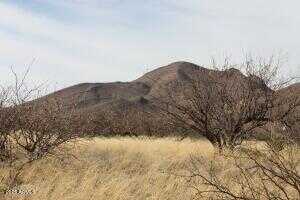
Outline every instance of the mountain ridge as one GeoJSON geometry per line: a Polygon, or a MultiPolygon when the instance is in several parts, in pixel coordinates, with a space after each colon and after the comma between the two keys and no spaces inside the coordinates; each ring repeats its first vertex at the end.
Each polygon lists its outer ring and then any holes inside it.
{"type": "MultiPolygon", "coordinates": [[[[171,93],[176,98],[180,98],[184,95],[182,91],[176,87],[179,84],[189,84],[191,78],[196,77],[204,79],[212,77],[222,81],[232,81],[233,86],[243,81],[248,78],[238,69],[233,68],[223,71],[208,69],[189,62],[181,61],[179,62],[175,62],[168,65],[157,68],[132,81],[124,82],[92,83],[82,83],[65,88],[48,95],[46,97],[57,97],[66,102],[75,102],[77,105],[80,111],[88,113],[96,113],[104,110],[109,111],[115,111],[121,114],[124,109],[135,109],[133,110],[147,109],[148,102],[153,98],[158,98],[165,97],[171,93]]],[[[300,83],[296,83],[275,92],[281,95],[300,95],[300,83]]]]}
{"type": "MultiPolygon", "coordinates": [[[[106,102],[110,100],[123,98],[126,99],[131,99],[148,96],[157,95],[158,90],[161,90],[161,87],[175,81],[189,81],[189,78],[193,76],[205,76],[209,73],[213,73],[217,76],[226,72],[209,69],[189,62],[179,61],[155,69],[134,80],[126,82],[119,82],[121,81],[102,83],[81,83],[59,90],[47,95],[47,97],[55,96],[69,101],[72,99],[79,100],[79,104],[86,104],[86,105],[106,102]]],[[[285,91],[290,90],[294,93],[300,91],[300,83],[295,83],[275,92],[280,92],[285,93],[285,91]]],[[[244,75],[237,69],[232,68],[226,71],[227,73],[231,73],[235,76],[243,77],[244,75]]]]}

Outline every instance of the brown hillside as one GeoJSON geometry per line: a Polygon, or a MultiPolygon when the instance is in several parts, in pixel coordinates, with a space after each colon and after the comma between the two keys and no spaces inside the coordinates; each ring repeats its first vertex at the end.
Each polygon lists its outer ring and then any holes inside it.
{"type": "MultiPolygon", "coordinates": [[[[238,89],[238,85],[247,78],[238,70],[233,68],[225,71],[218,71],[204,68],[188,62],[176,62],[169,65],[158,68],[131,82],[96,83],[85,83],[73,86],[56,92],[47,96],[48,97],[57,97],[61,98],[66,102],[75,101],[79,106],[80,110],[87,113],[96,112],[103,110],[116,111],[120,113],[126,108],[137,110],[148,108],[147,106],[153,97],[157,97],[161,98],[166,96],[171,93],[174,98],[181,98],[184,92],[179,90],[176,84],[189,84],[191,77],[197,77],[202,79],[213,78],[219,81],[230,81],[235,88],[238,89]]],[[[300,95],[300,82],[278,91],[277,92],[283,95],[300,95]]],[[[259,87],[269,89],[264,85],[260,85],[258,80],[259,87]]],[[[152,114],[157,111],[152,110],[152,114]]]]}
{"type": "MultiPolygon", "coordinates": [[[[296,83],[294,84],[289,86],[278,91],[276,92],[283,98],[296,98],[300,99],[300,83],[296,83]]],[[[298,133],[299,140],[300,138],[300,122],[299,124],[300,116],[300,106],[298,106],[294,113],[293,113],[288,116],[290,120],[294,122],[294,124],[293,128],[294,128],[296,133],[298,133]]]]}
{"type": "MultiPolygon", "coordinates": [[[[131,106],[133,102],[137,106],[145,105],[145,100],[154,97],[162,97],[167,95],[170,91],[178,96],[180,96],[181,91],[176,90],[176,84],[181,83],[188,83],[190,78],[194,76],[203,77],[207,77],[208,73],[214,73],[218,78],[223,72],[216,71],[207,69],[188,62],[176,62],[166,66],[158,68],[131,82],[96,83],[83,83],[66,88],[46,96],[46,98],[57,97],[62,99],[66,102],[76,102],[81,110],[95,111],[113,106],[115,108],[119,106],[115,105],[123,105],[119,107],[123,107],[125,103],[131,106]]],[[[243,75],[237,70],[230,71],[230,72],[242,78],[243,75]]]]}
{"type": "Polygon", "coordinates": [[[63,99],[66,101],[76,100],[81,106],[81,108],[86,108],[90,106],[100,105],[120,101],[121,98],[124,101],[130,101],[130,102],[139,100],[143,97],[147,99],[153,96],[164,96],[163,90],[175,89],[171,87],[177,83],[188,83],[190,78],[195,76],[204,78],[213,74],[214,77],[221,79],[224,73],[228,73],[232,74],[231,79],[235,81],[242,81],[245,77],[241,72],[235,69],[231,69],[225,72],[217,71],[204,68],[188,62],[176,62],[166,66],[158,68],[131,82],[94,83],[83,83],[67,88],[61,90],[47,96],[48,97],[58,97],[63,99]]]}

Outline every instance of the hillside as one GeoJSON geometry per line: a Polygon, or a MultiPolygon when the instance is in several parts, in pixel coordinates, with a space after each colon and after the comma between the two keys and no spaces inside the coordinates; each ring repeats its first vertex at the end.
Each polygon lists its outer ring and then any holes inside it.
{"type": "MultiPolygon", "coordinates": [[[[280,96],[285,97],[290,97],[291,99],[295,99],[300,98],[300,83],[296,83],[289,86],[278,91],[277,92],[280,96]]],[[[295,129],[295,133],[299,136],[297,137],[300,138],[300,121],[299,123],[300,117],[300,106],[298,106],[294,113],[292,113],[288,116],[290,121],[294,121],[294,123],[295,123],[293,127],[295,129]],[[299,121],[295,121],[295,119],[297,120],[299,121]]]]}
{"type": "Polygon", "coordinates": [[[155,96],[161,93],[161,88],[173,82],[186,80],[193,72],[199,68],[199,66],[186,62],[178,62],[156,69],[133,81],[129,82],[96,83],[84,83],[72,86],[61,90],[47,96],[48,97],[56,96],[57,97],[62,98],[66,101],[74,100],[78,102],[81,106],[81,108],[87,108],[91,106],[95,107],[100,107],[104,104],[109,103],[117,102],[121,99],[128,101],[134,101],[142,97],[148,98],[152,96],[155,96]]]}
{"type": "MultiPolygon", "coordinates": [[[[222,74],[228,72],[222,72],[208,69],[186,62],[176,62],[169,65],[158,68],[148,73],[137,79],[130,82],[95,83],[84,83],[72,86],[61,90],[47,96],[47,97],[51,97],[55,96],[63,99],[67,102],[72,101],[76,101],[82,109],[86,109],[92,106],[95,109],[114,103],[121,101],[119,100],[133,102],[140,101],[141,98],[150,99],[153,97],[162,97],[171,92],[178,92],[178,96],[181,91],[177,91],[173,86],[177,83],[188,83],[190,78],[195,76],[204,78],[212,74],[217,77],[221,77],[222,74]]],[[[236,76],[232,76],[232,80],[241,81],[244,77],[238,70],[232,69],[227,73],[232,73],[236,76]],[[237,76],[241,78],[237,79],[236,80],[237,76]]]]}
{"type": "MultiPolygon", "coordinates": [[[[120,113],[124,112],[127,108],[136,110],[149,109],[148,103],[154,98],[164,98],[171,94],[173,98],[180,99],[184,95],[182,90],[177,85],[188,85],[193,77],[204,79],[204,80],[212,77],[216,80],[223,82],[231,82],[236,90],[240,84],[247,79],[239,70],[232,68],[225,71],[220,71],[208,69],[188,62],[176,62],[165,66],[161,67],[149,72],[135,80],[128,82],[96,83],[84,83],[63,89],[47,96],[48,97],[57,97],[61,98],[66,102],[76,102],[81,112],[88,113],[96,113],[103,110],[114,111],[120,113]]],[[[294,95],[299,97],[300,93],[300,83],[298,83],[277,91],[282,96],[294,95]]],[[[269,89],[262,85],[258,87],[269,89]]],[[[149,112],[156,113],[153,109],[149,112]]],[[[258,80],[257,84],[261,83],[258,80]]]]}

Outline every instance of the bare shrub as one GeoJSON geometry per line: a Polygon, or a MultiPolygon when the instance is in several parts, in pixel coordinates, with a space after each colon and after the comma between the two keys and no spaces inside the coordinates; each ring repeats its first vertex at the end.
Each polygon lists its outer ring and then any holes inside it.
{"type": "Polygon", "coordinates": [[[61,160],[67,157],[74,157],[69,151],[74,145],[73,141],[88,134],[91,129],[89,125],[89,115],[83,115],[77,108],[75,102],[69,103],[58,97],[42,96],[41,90],[41,86],[33,87],[28,87],[25,82],[28,72],[20,79],[14,71],[15,80],[13,85],[4,88],[0,94],[0,161],[4,161],[4,164],[10,164],[10,172],[9,177],[4,183],[6,192],[23,183],[21,175],[26,167],[31,166],[33,162],[48,156],[53,156],[61,160]]]}
{"type": "Polygon", "coordinates": [[[157,98],[157,104],[160,109],[163,116],[169,119],[172,124],[177,127],[182,127],[183,130],[191,130],[198,134],[208,139],[213,145],[219,149],[227,148],[232,149],[239,145],[259,128],[266,126],[269,122],[277,122],[283,125],[286,129],[290,129],[291,125],[287,119],[289,114],[293,113],[300,104],[300,98],[293,96],[279,96],[276,91],[289,83],[292,79],[282,81],[278,76],[278,70],[281,64],[272,58],[269,60],[263,60],[255,61],[252,59],[248,59],[239,66],[233,65],[226,60],[223,66],[213,65],[214,70],[210,70],[200,67],[196,69],[199,73],[185,79],[189,80],[173,84],[174,88],[169,90],[168,98],[157,98]],[[172,95],[176,89],[184,92],[181,98],[172,95]],[[239,68],[240,70],[234,69],[239,68]]]}
{"type": "Polygon", "coordinates": [[[11,91],[10,89],[5,87],[1,87],[0,96],[0,162],[8,161],[12,161],[13,160],[12,149],[12,143],[10,137],[11,130],[13,129],[15,121],[14,120],[15,113],[13,109],[9,108],[8,105],[10,99],[11,91]]]}
{"type": "Polygon", "coordinates": [[[62,100],[56,99],[46,99],[41,102],[32,102],[28,104],[17,107],[18,113],[16,121],[16,130],[12,136],[14,141],[21,150],[24,151],[29,159],[38,159],[49,154],[54,153],[53,150],[60,147],[63,144],[71,141],[84,135],[88,130],[84,122],[88,120],[84,118],[74,109],[71,109],[66,107],[62,100]]]}
{"type": "Polygon", "coordinates": [[[14,76],[14,83],[7,87],[2,89],[0,96],[0,153],[0,159],[3,160],[7,157],[15,157],[22,152],[24,153],[29,161],[35,160],[54,153],[57,148],[61,148],[62,144],[67,143],[75,139],[86,135],[91,130],[89,126],[89,115],[84,115],[76,109],[76,105],[72,100],[72,103],[66,102],[58,97],[47,97],[49,96],[42,97],[42,86],[30,87],[27,86],[26,81],[29,71],[28,69],[25,74],[20,78],[13,70],[12,72],[14,76]]]}
{"type": "Polygon", "coordinates": [[[231,152],[224,154],[225,161],[213,161],[207,164],[202,158],[192,158],[189,170],[190,174],[188,179],[191,185],[196,191],[195,199],[228,200],[285,200],[295,200],[300,198],[300,154],[299,147],[292,145],[281,151],[272,148],[273,146],[268,145],[265,150],[253,148],[242,150],[244,151],[231,152]]]}

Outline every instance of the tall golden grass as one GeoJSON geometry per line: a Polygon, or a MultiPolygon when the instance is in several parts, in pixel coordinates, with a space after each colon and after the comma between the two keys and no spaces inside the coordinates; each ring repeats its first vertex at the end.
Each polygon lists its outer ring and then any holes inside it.
{"type": "Polygon", "coordinates": [[[191,157],[201,157],[205,160],[209,161],[216,160],[226,167],[226,159],[220,155],[214,152],[213,146],[206,140],[199,140],[185,139],[180,141],[175,138],[119,138],[101,138],[89,140],[82,140],[77,143],[70,153],[75,156],[63,161],[52,158],[45,158],[25,167],[19,178],[19,184],[33,189],[33,193],[27,196],[13,193],[1,194],[1,186],[4,191],[5,183],[9,178],[11,167],[2,167],[0,170],[0,199],[9,200],[27,199],[30,200],[168,200],[166,199],[174,200],[178,199],[183,200],[191,199],[196,192],[184,176],[180,176],[187,174],[191,157]]]}
{"type": "MultiPolygon", "coordinates": [[[[188,187],[183,178],[173,175],[183,173],[184,167],[191,155],[202,155],[210,158],[214,153],[213,148],[207,141],[186,139],[180,142],[174,138],[157,139],[141,138],[111,138],[109,139],[95,139],[88,141],[83,140],[77,143],[76,148],[72,150],[72,154],[77,157],[70,159],[68,163],[62,163],[56,159],[49,158],[37,161],[30,166],[26,167],[20,176],[20,184],[30,186],[34,189],[34,193],[29,196],[16,195],[12,194],[6,195],[2,194],[5,199],[55,200],[111,200],[178,199],[190,199],[194,191],[188,187]]],[[[10,168],[6,167],[0,169],[0,180],[4,183],[9,177],[10,168]]]]}

